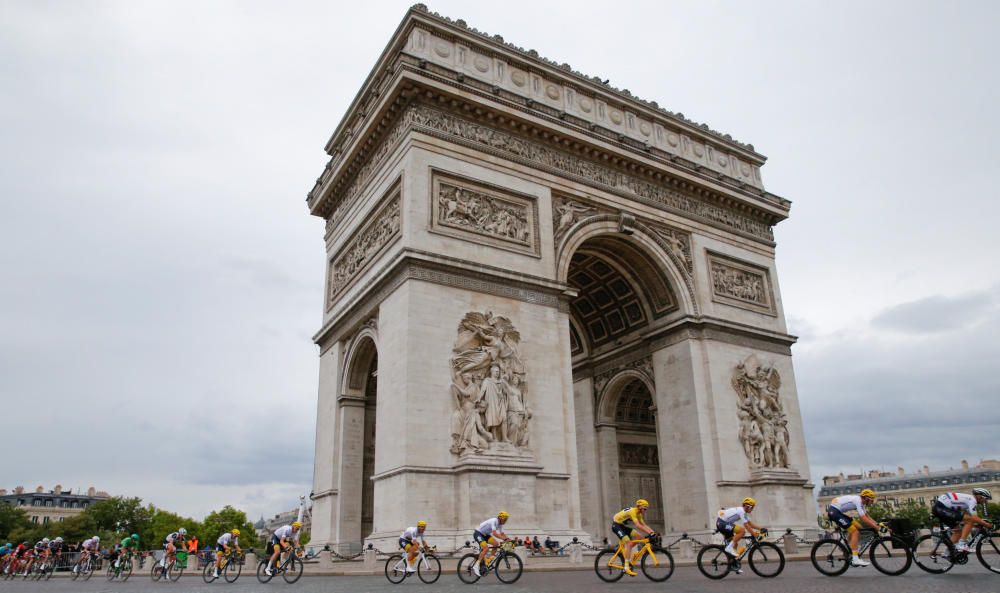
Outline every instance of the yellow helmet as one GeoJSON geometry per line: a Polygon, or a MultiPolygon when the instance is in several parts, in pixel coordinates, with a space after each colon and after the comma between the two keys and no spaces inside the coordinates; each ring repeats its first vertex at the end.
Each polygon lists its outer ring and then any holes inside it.
{"type": "Polygon", "coordinates": [[[877,495],[873,490],[866,488],[860,492],[861,499],[862,498],[876,499],[877,495]]]}
{"type": "Polygon", "coordinates": [[[231,532],[233,536],[239,537],[240,535],[240,530],[235,528],[231,530],[231,532]]]}
{"type": "Polygon", "coordinates": [[[417,522],[417,527],[420,528],[426,528],[427,524],[426,521],[422,520],[421,520],[417,522]]]}
{"type": "Polygon", "coordinates": [[[745,505],[756,506],[757,502],[756,504],[756,500],[750,497],[747,497],[743,499],[742,504],[745,505]]]}
{"type": "Polygon", "coordinates": [[[295,521],[291,524],[293,528],[300,528],[302,527],[302,523],[299,521],[295,521]]]}
{"type": "Polygon", "coordinates": [[[505,520],[509,518],[509,514],[505,511],[501,511],[497,514],[498,519],[505,520]]]}
{"type": "Polygon", "coordinates": [[[634,505],[638,508],[647,508],[649,507],[649,503],[647,500],[643,499],[638,499],[634,505]]]}

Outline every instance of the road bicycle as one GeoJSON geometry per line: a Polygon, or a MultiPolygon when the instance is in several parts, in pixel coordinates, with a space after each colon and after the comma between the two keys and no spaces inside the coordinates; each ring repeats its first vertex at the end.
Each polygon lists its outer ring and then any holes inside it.
{"type": "Polygon", "coordinates": [[[101,560],[97,552],[86,553],[86,557],[82,557],[74,566],[71,573],[71,578],[74,580],[80,578],[84,580],[89,580],[95,570],[99,568],[101,560]]]}
{"type": "MultiPolygon", "coordinates": [[[[879,572],[891,576],[897,576],[907,572],[912,562],[912,554],[909,544],[902,538],[894,534],[886,535],[888,529],[886,525],[880,523],[878,531],[868,528],[859,529],[862,535],[858,554],[860,558],[867,552],[871,563],[879,572]]],[[[813,567],[822,574],[833,577],[841,575],[848,570],[852,556],[846,531],[837,525],[837,538],[825,538],[818,541],[812,546],[810,556],[813,567]]]]}
{"type": "Polygon", "coordinates": [[[219,569],[218,575],[216,575],[216,562],[214,561],[207,563],[202,572],[203,579],[205,583],[211,583],[221,577],[228,583],[233,583],[239,578],[242,568],[242,555],[237,555],[234,549],[223,555],[222,565],[219,569]]]}
{"type": "Polygon", "coordinates": [[[175,552],[175,557],[168,560],[165,555],[166,566],[161,565],[159,562],[153,562],[150,573],[151,579],[156,582],[164,578],[172,582],[178,581],[187,567],[188,559],[188,553],[180,550],[175,552]]]}
{"type": "Polygon", "coordinates": [[[457,570],[458,576],[465,584],[471,584],[486,576],[493,570],[498,580],[506,584],[512,584],[520,578],[523,572],[523,563],[520,557],[513,552],[514,545],[512,541],[507,540],[502,543],[492,558],[488,555],[480,565],[480,576],[473,571],[473,567],[478,557],[477,553],[466,554],[459,559],[457,570]]]}
{"type": "Polygon", "coordinates": [[[724,545],[713,544],[702,547],[697,557],[698,568],[704,576],[714,580],[722,579],[733,571],[740,570],[743,558],[747,558],[751,570],[760,577],[771,578],[778,576],[783,570],[785,563],[784,554],[778,546],[764,540],[767,535],[767,529],[760,529],[760,536],[751,536],[740,554],[735,557],[731,556],[724,550],[730,539],[728,536],[724,545]]]}
{"type": "Polygon", "coordinates": [[[285,581],[290,584],[297,582],[301,577],[304,571],[302,560],[304,553],[303,548],[297,548],[291,553],[287,553],[283,551],[279,556],[276,565],[272,567],[272,575],[267,575],[266,568],[271,554],[264,556],[259,560],[256,571],[257,579],[262,583],[267,583],[275,576],[280,574],[285,581]]]}
{"type": "MultiPolygon", "coordinates": [[[[970,552],[956,550],[955,544],[951,540],[953,529],[941,523],[940,529],[917,539],[912,550],[914,560],[918,567],[929,573],[938,574],[947,572],[956,564],[963,565],[967,563],[970,552]]],[[[974,550],[981,564],[991,572],[1000,573],[1000,534],[975,524],[971,532],[968,543],[970,550],[974,550]]],[[[998,523],[992,520],[994,526],[998,523]]]]}
{"type": "Polygon", "coordinates": [[[414,561],[416,565],[416,569],[412,571],[407,571],[407,554],[401,553],[390,555],[385,564],[385,576],[391,583],[398,584],[415,573],[423,583],[432,584],[439,579],[441,572],[441,563],[433,552],[436,548],[427,551],[421,546],[414,561]]]}
{"type": "Polygon", "coordinates": [[[122,557],[114,561],[109,561],[106,573],[107,581],[112,581],[117,578],[124,582],[131,576],[133,570],[132,557],[131,551],[126,551],[122,557]]]}
{"type": "MultiPolygon", "coordinates": [[[[650,580],[657,582],[663,582],[670,578],[674,570],[674,560],[668,550],[661,546],[661,537],[657,534],[653,534],[646,538],[631,540],[640,547],[637,552],[633,546],[631,565],[639,564],[642,573],[650,580]]],[[[616,582],[625,575],[625,541],[619,541],[616,551],[608,548],[599,553],[595,559],[594,569],[600,579],[606,582],[616,582]]]]}

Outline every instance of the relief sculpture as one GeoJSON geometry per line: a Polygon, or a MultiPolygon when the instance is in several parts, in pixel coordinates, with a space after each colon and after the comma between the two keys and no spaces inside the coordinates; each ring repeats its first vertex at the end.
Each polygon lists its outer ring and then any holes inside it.
{"type": "Polygon", "coordinates": [[[527,245],[529,244],[531,229],[527,208],[468,188],[442,182],[438,187],[438,223],[527,245]]]}
{"type": "Polygon", "coordinates": [[[376,254],[399,234],[400,226],[400,200],[398,194],[359,232],[340,251],[330,264],[328,294],[330,306],[335,298],[361,270],[365,268],[376,254]]]}
{"type": "Polygon", "coordinates": [[[763,276],[715,262],[712,263],[712,274],[713,288],[716,294],[751,302],[766,306],[768,302],[765,280],[763,276]]]}
{"type": "Polygon", "coordinates": [[[525,369],[519,353],[520,335],[508,318],[487,313],[468,312],[460,323],[450,363],[452,375],[451,392],[457,403],[451,422],[452,454],[479,453],[506,447],[527,448],[530,442],[529,421],[532,415],[526,399],[525,369]]]}
{"type": "Polygon", "coordinates": [[[736,365],[732,378],[732,384],[738,396],[739,438],[752,469],[789,467],[789,435],[786,416],[779,398],[779,390],[781,386],[781,377],[773,365],[760,363],[754,354],[736,365]]]}

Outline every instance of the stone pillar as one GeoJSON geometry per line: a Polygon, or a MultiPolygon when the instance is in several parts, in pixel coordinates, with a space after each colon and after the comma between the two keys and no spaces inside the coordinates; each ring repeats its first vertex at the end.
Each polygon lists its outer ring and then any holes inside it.
{"type": "Polygon", "coordinates": [[[340,374],[340,363],[342,355],[342,346],[338,341],[320,355],[319,384],[317,408],[317,423],[314,464],[314,477],[312,495],[312,524],[311,531],[312,541],[321,545],[331,544],[336,541],[337,527],[337,489],[339,477],[339,469],[337,455],[338,433],[337,429],[339,408],[337,400],[339,394],[340,374]]]}
{"type": "Polygon", "coordinates": [[[598,453],[599,481],[601,488],[601,511],[599,517],[604,519],[604,524],[600,526],[598,534],[600,538],[611,536],[608,519],[615,512],[622,508],[618,454],[617,430],[614,425],[603,424],[596,427],[596,434],[598,453]]]}
{"type": "Polygon", "coordinates": [[[361,513],[364,407],[364,399],[342,396],[339,403],[338,450],[340,454],[340,482],[338,490],[337,529],[335,540],[340,546],[361,541],[361,513]]]}
{"type": "Polygon", "coordinates": [[[788,532],[782,537],[783,541],[784,551],[786,555],[796,554],[798,550],[798,542],[796,537],[794,533],[788,532]]]}
{"type": "Polygon", "coordinates": [[[374,549],[368,549],[366,548],[363,553],[363,565],[365,570],[375,570],[376,567],[377,553],[374,549]]]}
{"type": "Polygon", "coordinates": [[[574,394],[576,430],[576,445],[579,476],[582,519],[582,529],[598,541],[607,527],[602,525],[608,520],[602,513],[601,502],[601,481],[599,477],[599,466],[597,452],[597,443],[594,427],[595,419],[593,385],[592,377],[575,382],[573,388],[574,394]]]}

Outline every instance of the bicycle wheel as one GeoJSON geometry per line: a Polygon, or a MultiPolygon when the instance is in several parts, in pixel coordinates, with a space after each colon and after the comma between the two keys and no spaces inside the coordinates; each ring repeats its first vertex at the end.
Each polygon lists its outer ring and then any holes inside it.
{"type": "Polygon", "coordinates": [[[720,545],[706,545],[700,550],[697,559],[697,564],[700,571],[705,577],[715,580],[723,579],[731,571],[729,557],[724,550],[724,546],[720,545]]]}
{"type": "Polygon", "coordinates": [[[109,562],[106,572],[106,577],[108,581],[112,581],[118,576],[117,572],[113,566],[113,562],[109,562]]]}
{"type": "Polygon", "coordinates": [[[663,582],[670,578],[674,570],[674,561],[671,554],[665,549],[653,546],[652,551],[643,555],[640,563],[643,574],[650,580],[657,582],[663,582]]]}
{"type": "Polygon", "coordinates": [[[439,579],[441,572],[441,564],[437,557],[431,554],[425,554],[422,560],[418,561],[417,572],[421,581],[426,584],[433,584],[439,579]]]}
{"type": "Polygon", "coordinates": [[[759,576],[765,578],[772,578],[778,576],[783,570],[785,566],[785,558],[780,548],[775,544],[768,542],[758,542],[749,555],[748,562],[752,571],[759,576]]]}
{"type": "Polygon", "coordinates": [[[216,570],[216,566],[215,562],[208,562],[202,571],[202,576],[205,583],[211,583],[215,581],[218,577],[214,576],[214,571],[216,570]]]}
{"type": "Polygon", "coordinates": [[[502,557],[494,559],[493,568],[496,575],[497,579],[506,584],[511,584],[515,582],[522,576],[523,570],[523,563],[519,556],[511,552],[506,552],[502,557]]]}
{"type": "Polygon", "coordinates": [[[258,581],[265,584],[269,582],[273,578],[273,574],[269,576],[266,571],[267,562],[263,559],[258,562],[256,570],[256,574],[258,581]]]}
{"type": "Polygon", "coordinates": [[[478,554],[467,554],[462,556],[457,565],[457,574],[461,581],[467,584],[471,584],[476,582],[481,578],[472,569],[478,557],[478,554]]]}
{"type": "Polygon", "coordinates": [[[903,574],[911,567],[912,557],[909,547],[903,539],[893,535],[877,537],[869,549],[869,557],[872,564],[879,572],[891,576],[897,576],[903,574]]]}
{"type": "Polygon", "coordinates": [[[994,535],[988,535],[979,541],[976,548],[976,554],[982,565],[993,573],[1000,573],[1000,536],[994,535]]]}
{"type": "Polygon", "coordinates": [[[298,581],[303,574],[304,568],[301,560],[293,553],[287,562],[282,572],[282,576],[286,583],[292,584],[298,581]]]}
{"type": "Polygon", "coordinates": [[[164,569],[158,562],[154,562],[151,568],[150,573],[151,580],[154,582],[158,582],[164,575],[164,569]]]}
{"type": "Polygon", "coordinates": [[[849,568],[850,552],[844,544],[836,540],[826,539],[817,542],[813,545],[810,554],[811,561],[815,569],[826,576],[838,576],[844,573],[849,568]]]}
{"type": "Polygon", "coordinates": [[[231,558],[226,565],[223,575],[226,582],[229,583],[234,583],[239,577],[241,573],[242,565],[240,561],[235,558],[231,558]]]}
{"type": "Polygon", "coordinates": [[[942,536],[935,534],[927,534],[920,537],[912,549],[913,560],[920,569],[932,574],[941,574],[950,570],[954,565],[951,556],[950,548],[942,536]]]}
{"type": "Polygon", "coordinates": [[[619,554],[615,550],[605,549],[596,556],[594,566],[595,571],[600,579],[606,582],[615,582],[621,579],[624,575],[622,561],[619,554]],[[619,558],[618,563],[612,563],[617,555],[619,558]]]}
{"type": "Polygon", "coordinates": [[[94,565],[93,561],[88,560],[83,570],[82,577],[85,581],[90,579],[96,569],[94,565]]]}
{"type": "Polygon", "coordinates": [[[406,577],[406,563],[404,557],[400,554],[396,554],[389,557],[386,561],[384,570],[387,580],[394,584],[400,584],[406,577]]]}
{"type": "Polygon", "coordinates": [[[51,579],[57,567],[56,562],[52,561],[46,565],[43,579],[47,580],[51,579]]]}
{"type": "MultiPolygon", "coordinates": [[[[175,583],[180,579],[182,574],[184,574],[184,569],[187,565],[177,564],[177,560],[174,560],[167,569],[167,579],[169,579],[171,583],[175,583]]],[[[208,566],[215,566],[215,562],[211,562],[208,566]]]]}

